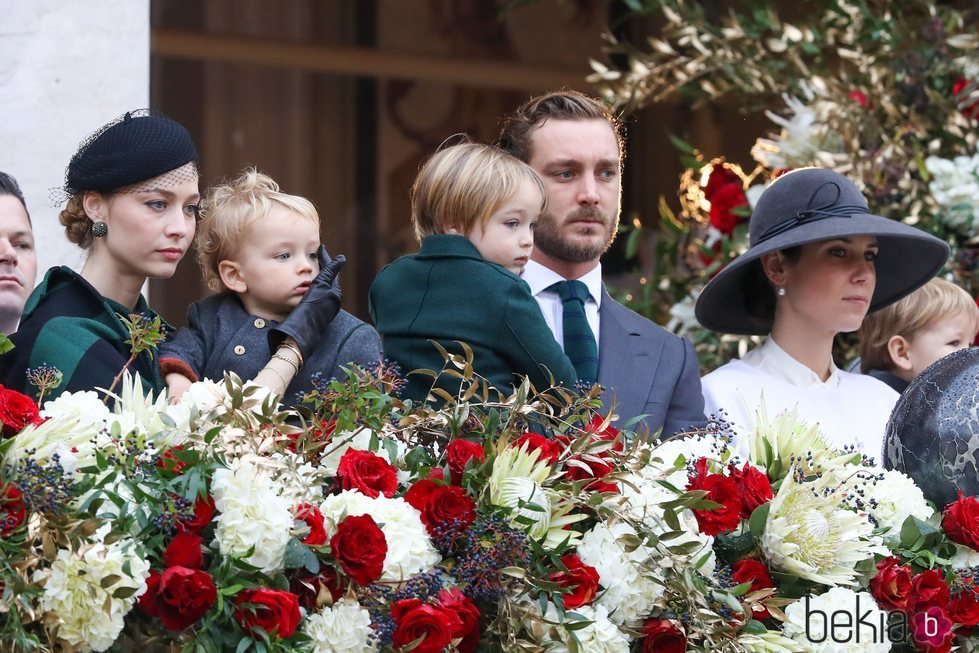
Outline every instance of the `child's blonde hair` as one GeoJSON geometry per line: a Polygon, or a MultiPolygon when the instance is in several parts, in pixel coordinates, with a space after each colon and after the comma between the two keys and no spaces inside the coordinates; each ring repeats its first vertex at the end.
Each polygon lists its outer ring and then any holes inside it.
{"type": "Polygon", "coordinates": [[[517,193],[522,182],[531,181],[541,192],[541,212],[546,211],[546,193],[541,179],[529,165],[493,146],[473,143],[461,143],[440,149],[422,165],[411,190],[412,219],[418,240],[433,234],[444,234],[454,227],[467,236],[477,223],[485,225],[489,218],[517,193]]]}
{"type": "Polygon", "coordinates": [[[893,336],[900,336],[910,341],[920,332],[941,319],[959,314],[972,315],[974,322],[973,337],[979,329],[979,306],[966,290],[944,279],[935,278],[901,300],[867,316],[859,329],[861,368],[864,373],[870,370],[893,370],[895,366],[888,349],[888,343],[893,336]]]}
{"type": "Polygon", "coordinates": [[[267,217],[276,204],[293,211],[319,225],[319,216],[313,204],[306,198],[281,192],[277,183],[269,176],[259,172],[253,167],[248,167],[235,180],[217,185],[208,191],[200,207],[201,220],[197,228],[197,257],[207,286],[213,290],[226,289],[220,277],[219,266],[222,261],[232,259],[241,254],[239,250],[253,225],[267,217]]]}

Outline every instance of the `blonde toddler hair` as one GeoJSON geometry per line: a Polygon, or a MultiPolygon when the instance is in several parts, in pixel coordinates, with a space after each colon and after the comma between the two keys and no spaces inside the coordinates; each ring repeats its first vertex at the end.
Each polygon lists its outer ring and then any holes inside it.
{"type": "Polygon", "coordinates": [[[201,220],[197,228],[197,256],[206,285],[213,290],[226,290],[218,270],[221,261],[235,259],[252,226],[269,215],[276,204],[285,207],[319,225],[319,216],[313,204],[306,198],[281,192],[277,183],[269,176],[257,171],[254,167],[248,167],[232,182],[226,182],[209,189],[200,206],[201,220]]]}
{"type": "Polygon", "coordinates": [[[934,324],[938,320],[960,314],[972,315],[975,323],[973,335],[979,330],[979,307],[966,290],[944,279],[936,278],[899,301],[869,315],[865,318],[859,331],[861,364],[861,370],[865,373],[871,370],[891,371],[895,367],[888,349],[888,341],[895,336],[901,336],[910,342],[920,332],[934,324]]]}
{"type": "Polygon", "coordinates": [[[485,225],[489,218],[517,193],[522,183],[531,181],[541,192],[541,212],[546,211],[546,193],[541,179],[529,165],[493,146],[467,142],[440,149],[423,164],[416,178],[411,191],[412,220],[418,241],[428,235],[448,233],[453,227],[468,235],[476,224],[485,225]]]}

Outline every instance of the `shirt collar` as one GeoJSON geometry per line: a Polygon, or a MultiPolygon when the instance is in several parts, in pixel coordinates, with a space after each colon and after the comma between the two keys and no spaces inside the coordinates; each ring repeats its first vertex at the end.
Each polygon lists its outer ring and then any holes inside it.
{"type": "Polygon", "coordinates": [[[742,360],[746,363],[775,377],[799,387],[821,387],[834,388],[838,386],[840,382],[839,370],[834,362],[830,359],[830,374],[825,382],[820,379],[818,375],[805,365],[798,361],[784,350],[769,336],[762,346],[748,353],[742,360]]]}
{"type": "MultiPolygon", "coordinates": [[[[535,261],[531,260],[526,265],[521,276],[530,288],[532,295],[536,296],[545,291],[552,285],[565,279],[559,274],[535,261]]],[[[600,308],[603,292],[603,287],[601,271],[601,263],[593,269],[578,279],[585,284],[589,291],[590,297],[600,308]]]]}

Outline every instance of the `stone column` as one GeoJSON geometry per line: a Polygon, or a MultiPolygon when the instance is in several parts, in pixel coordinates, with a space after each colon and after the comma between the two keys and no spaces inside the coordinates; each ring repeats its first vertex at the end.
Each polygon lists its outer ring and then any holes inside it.
{"type": "Polygon", "coordinates": [[[65,168],[80,141],[108,121],[130,109],[149,107],[150,0],[0,0],[0,125],[0,169],[16,177],[24,193],[38,245],[38,281],[49,267],[64,264],[80,270],[86,254],[67,240],[57,218],[60,211],[49,198],[49,189],[63,185],[65,168]]]}

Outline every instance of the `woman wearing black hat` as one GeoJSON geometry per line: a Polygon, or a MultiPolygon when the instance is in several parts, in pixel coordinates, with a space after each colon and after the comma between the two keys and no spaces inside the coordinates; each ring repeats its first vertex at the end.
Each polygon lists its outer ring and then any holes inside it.
{"type": "Polygon", "coordinates": [[[949,248],[944,242],[910,226],[870,214],[866,200],[853,183],[833,170],[805,168],[780,176],[762,195],[753,211],[749,228],[751,247],[710,281],[697,299],[696,318],[706,327],[718,332],[770,336],[761,347],[705,376],[702,380],[708,414],[724,410],[733,423],[735,435],[741,437],[752,428],[762,401],[769,420],[784,411],[796,409],[799,419],[818,425],[828,444],[839,449],[849,445],[870,456],[879,457],[886,423],[898,394],[875,378],[840,371],[833,362],[832,350],[835,334],[857,330],[866,314],[900,299],[932,278],[948,260],[949,248]]]}

